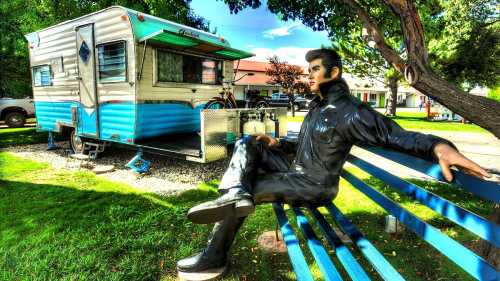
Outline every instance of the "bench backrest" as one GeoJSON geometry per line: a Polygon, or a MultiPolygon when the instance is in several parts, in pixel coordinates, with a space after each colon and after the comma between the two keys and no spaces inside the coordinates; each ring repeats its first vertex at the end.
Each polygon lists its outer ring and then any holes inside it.
{"type": "MultiPolygon", "coordinates": [[[[481,257],[458,242],[443,233],[433,226],[422,220],[348,171],[343,170],[342,177],[352,185],[396,218],[407,227],[476,279],[481,280],[500,280],[500,273],[490,264],[481,257]]],[[[500,247],[500,226],[437,195],[417,185],[402,179],[370,163],[350,154],[348,162],[389,185],[393,188],[419,202],[496,247],[500,247]]],[[[344,233],[348,235],[366,259],[384,280],[405,280],[400,274],[362,233],[349,221],[335,205],[331,203],[325,207],[344,233]]],[[[333,230],[323,215],[316,209],[307,209],[315,220],[329,244],[335,249],[335,253],[338,260],[352,280],[370,280],[367,273],[333,230]]],[[[318,266],[325,280],[343,280],[338,271],[301,208],[293,208],[297,223],[318,266]]],[[[294,233],[283,208],[281,204],[276,203],[273,205],[287,247],[290,259],[298,280],[313,280],[311,273],[300,246],[300,242],[294,233]]],[[[411,156],[397,152],[379,148],[365,146],[361,148],[425,174],[438,180],[444,181],[439,165],[411,156]]],[[[458,171],[454,171],[454,180],[452,184],[486,200],[492,201],[496,204],[500,203],[500,185],[494,182],[482,180],[476,177],[470,176],[458,171]]]]}

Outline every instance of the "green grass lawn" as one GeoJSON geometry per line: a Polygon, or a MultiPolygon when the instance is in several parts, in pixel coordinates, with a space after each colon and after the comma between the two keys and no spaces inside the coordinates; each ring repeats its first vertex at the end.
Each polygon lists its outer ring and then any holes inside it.
{"type": "MultiPolygon", "coordinates": [[[[194,205],[217,196],[215,190],[216,182],[200,185],[199,189],[186,192],[178,196],[163,197],[138,191],[127,185],[110,181],[88,172],[68,172],[51,169],[49,165],[19,158],[7,152],[0,152],[0,280],[175,280],[175,262],[201,249],[206,241],[210,226],[191,224],[185,217],[187,210],[194,205]]],[[[441,277],[451,280],[471,280],[467,275],[444,257],[409,231],[396,235],[390,235],[383,232],[384,211],[374,203],[342,180],[339,195],[334,202],[366,235],[401,273],[409,280],[437,280],[441,277]]],[[[241,230],[232,251],[232,267],[226,280],[295,280],[287,255],[264,253],[256,247],[256,240],[259,234],[266,230],[273,230],[276,225],[276,220],[270,205],[258,206],[255,214],[250,216],[241,230]]],[[[478,240],[434,213],[355,169],[356,174],[366,179],[382,192],[460,241],[470,244],[478,240]]],[[[481,215],[487,215],[491,210],[492,206],[446,185],[426,182],[420,182],[430,189],[481,215]]],[[[316,276],[319,270],[313,265],[316,276]]],[[[308,253],[308,261],[312,260],[308,253]]]]}
{"type": "MultiPolygon", "coordinates": [[[[413,130],[417,131],[422,130],[454,131],[475,132],[484,133],[488,131],[474,124],[463,124],[458,122],[438,121],[427,121],[425,112],[397,112],[396,117],[389,117],[392,119],[402,127],[408,130],[413,130]]],[[[304,116],[297,116],[293,117],[289,116],[287,119],[288,122],[301,122],[304,120],[304,116]]]]}

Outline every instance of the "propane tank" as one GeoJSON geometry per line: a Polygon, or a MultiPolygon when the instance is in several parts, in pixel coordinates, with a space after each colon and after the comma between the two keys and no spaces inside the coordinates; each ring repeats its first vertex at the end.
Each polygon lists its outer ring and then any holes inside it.
{"type": "Polygon", "coordinates": [[[275,137],[276,137],[275,131],[276,125],[274,119],[273,113],[269,113],[265,115],[265,120],[264,125],[265,123],[265,134],[274,138],[275,137]]]}
{"type": "Polygon", "coordinates": [[[243,136],[245,137],[250,136],[255,134],[255,128],[256,116],[252,114],[251,116],[249,113],[248,120],[248,121],[244,123],[243,128],[243,136]]]}
{"type": "Polygon", "coordinates": [[[265,125],[264,120],[263,121],[264,115],[260,113],[257,116],[255,124],[255,134],[264,134],[266,133],[266,129],[265,125]]]}

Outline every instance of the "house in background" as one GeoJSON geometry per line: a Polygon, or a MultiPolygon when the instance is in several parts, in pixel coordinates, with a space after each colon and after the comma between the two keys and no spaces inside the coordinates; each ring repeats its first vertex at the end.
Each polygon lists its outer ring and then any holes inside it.
{"type": "Polygon", "coordinates": [[[272,93],[276,93],[280,91],[281,87],[278,85],[272,85],[267,83],[270,79],[270,77],[266,75],[266,68],[270,68],[270,64],[265,62],[252,61],[248,60],[243,60],[239,61],[235,61],[233,66],[236,71],[235,81],[241,77],[243,77],[241,80],[237,81],[233,87],[233,93],[237,100],[246,100],[246,93],[250,90],[255,90],[259,91],[261,96],[271,96],[272,93]],[[254,73],[254,76],[243,76],[249,73],[254,73]]]}
{"type": "MultiPolygon", "coordinates": [[[[385,107],[389,98],[391,93],[389,88],[383,83],[381,81],[361,79],[352,75],[345,73],[343,76],[349,86],[351,94],[364,102],[369,102],[372,106],[381,108],[385,107]]],[[[426,96],[422,94],[413,88],[404,86],[398,86],[397,105],[400,107],[419,107],[421,103],[426,101],[426,96]]]]}
{"type": "MultiPolygon", "coordinates": [[[[237,81],[233,87],[233,92],[237,100],[245,100],[245,95],[249,90],[258,91],[260,96],[270,96],[274,93],[282,92],[281,86],[277,85],[267,84],[271,77],[266,75],[266,69],[271,67],[268,62],[263,62],[246,60],[234,61],[233,69],[237,70],[235,80],[237,80],[241,77],[243,77],[241,80],[237,81]],[[243,76],[249,73],[253,73],[253,76],[243,76]]],[[[304,67],[300,66],[303,70],[301,81],[307,78],[307,71],[304,67]]]]}
{"type": "MultiPolygon", "coordinates": [[[[269,62],[263,62],[247,60],[234,61],[234,68],[236,71],[235,81],[242,77],[242,80],[237,81],[233,87],[233,92],[237,100],[246,100],[246,94],[249,90],[258,91],[261,96],[270,96],[274,93],[281,92],[281,87],[277,85],[272,85],[267,83],[271,78],[265,74],[266,69],[270,67],[269,62]],[[247,73],[253,73],[253,76],[248,76],[247,73]]],[[[351,94],[362,101],[371,103],[373,107],[378,107],[382,108],[386,106],[390,93],[390,89],[383,83],[379,81],[362,79],[346,73],[343,76],[349,86],[351,94]]],[[[398,93],[397,103],[399,107],[419,107],[420,103],[427,100],[426,96],[411,87],[399,86],[398,93]]],[[[301,79],[307,83],[308,69],[301,66],[303,70],[303,74],[301,79]]]]}

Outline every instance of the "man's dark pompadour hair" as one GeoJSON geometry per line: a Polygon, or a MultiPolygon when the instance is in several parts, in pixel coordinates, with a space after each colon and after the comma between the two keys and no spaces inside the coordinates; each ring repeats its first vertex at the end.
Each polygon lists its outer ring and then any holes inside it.
{"type": "Polygon", "coordinates": [[[310,62],[316,59],[321,59],[322,61],[322,65],[325,67],[326,71],[326,75],[325,73],[326,78],[329,78],[331,71],[333,67],[338,67],[340,72],[340,76],[342,73],[342,65],[341,58],[336,51],[335,51],[331,49],[321,48],[322,49],[317,49],[308,51],[306,54],[305,58],[307,62],[310,62]]]}

